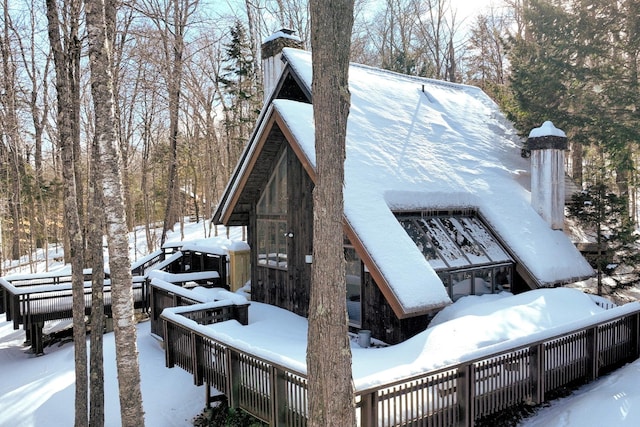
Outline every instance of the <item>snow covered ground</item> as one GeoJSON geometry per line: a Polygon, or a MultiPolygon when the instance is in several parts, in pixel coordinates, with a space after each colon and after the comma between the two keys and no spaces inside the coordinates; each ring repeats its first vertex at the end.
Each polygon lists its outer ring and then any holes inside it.
{"type": "MultiPolygon", "coordinates": [[[[424,369],[430,369],[470,357],[489,348],[496,348],[529,336],[569,327],[607,314],[580,291],[568,289],[555,289],[531,292],[514,297],[507,293],[463,298],[439,314],[430,329],[399,345],[383,348],[362,349],[353,341],[353,369],[355,384],[359,388],[424,369]]],[[[23,344],[24,332],[14,330],[4,315],[0,317],[0,426],[73,426],[74,375],[73,364],[73,347],[71,343],[46,348],[44,357],[34,357],[23,344]]],[[[640,426],[640,361],[636,361],[563,399],[553,402],[522,423],[523,426],[640,426]]],[[[155,427],[188,426],[203,407],[205,389],[193,385],[191,376],[179,368],[168,369],[164,367],[164,353],[158,342],[150,336],[149,321],[138,325],[143,402],[146,414],[146,425],[155,427]]],[[[243,327],[233,321],[216,325],[216,332],[240,346],[251,346],[263,354],[281,358],[280,362],[304,371],[306,343],[306,319],[263,304],[254,303],[250,309],[249,326],[243,327]]],[[[106,334],[105,340],[106,426],[120,426],[112,333],[106,334]]],[[[227,244],[222,237],[219,243],[227,244]]]]}
{"type": "MultiPolygon", "coordinates": [[[[4,313],[0,317],[0,409],[0,426],[23,427],[71,427],[74,422],[74,408],[75,382],[73,344],[68,343],[45,348],[46,355],[39,357],[33,356],[23,344],[24,334],[23,330],[13,331],[12,322],[6,322],[4,313]]],[[[182,369],[165,369],[164,353],[158,341],[150,335],[149,322],[138,324],[138,348],[140,356],[142,394],[147,426],[174,427],[192,425],[191,420],[204,408],[204,389],[193,385],[192,376],[182,369]]],[[[105,371],[105,406],[107,426],[119,426],[120,422],[113,333],[105,334],[104,349],[105,371]]]]}

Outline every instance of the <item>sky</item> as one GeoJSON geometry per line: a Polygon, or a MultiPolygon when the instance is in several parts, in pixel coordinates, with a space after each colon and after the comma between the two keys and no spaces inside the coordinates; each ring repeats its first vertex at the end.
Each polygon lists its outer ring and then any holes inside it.
{"type": "Polygon", "coordinates": [[[500,4],[503,2],[500,0],[450,0],[453,8],[457,10],[459,20],[460,19],[471,19],[475,16],[481,13],[485,13],[491,6],[500,4]]]}
{"type": "MultiPolygon", "coordinates": [[[[360,348],[356,339],[352,339],[354,385],[359,389],[425,369],[432,369],[517,343],[577,327],[612,314],[596,306],[590,297],[577,290],[559,288],[534,291],[514,296],[508,293],[464,297],[437,315],[430,328],[404,343],[384,348],[360,348]]],[[[23,344],[25,335],[21,330],[15,331],[2,313],[0,322],[0,426],[25,427],[66,427],[73,424],[74,376],[72,342],[45,348],[45,356],[34,357],[23,344]]],[[[613,373],[576,391],[569,397],[553,402],[522,422],[521,426],[570,427],[601,426],[640,426],[640,360],[613,373]]],[[[204,389],[193,385],[192,376],[179,368],[164,368],[164,353],[158,341],[150,335],[149,321],[138,324],[138,344],[146,425],[156,427],[179,427],[192,425],[191,421],[204,407],[204,389]]],[[[249,325],[243,327],[234,321],[217,324],[212,330],[216,337],[226,340],[239,347],[248,346],[264,357],[304,371],[307,323],[304,318],[265,304],[252,303],[249,313],[249,325]]],[[[106,427],[120,426],[115,374],[113,333],[105,334],[106,392],[106,427]]],[[[238,240],[239,231],[234,230],[231,241],[224,238],[199,240],[198,244],[225,249],[238,240]]],[[[186,226],[187,239],[202,239],[202,225],[186,226]]],[[[614,309],[622,312],[639,308],[637,302],[614,309]]],[[[200,288],[198,295],[205,295],[208,291],[200,288]]],[[[57,329],[59,325],[49,323],[48,328],[57,329]]]]}

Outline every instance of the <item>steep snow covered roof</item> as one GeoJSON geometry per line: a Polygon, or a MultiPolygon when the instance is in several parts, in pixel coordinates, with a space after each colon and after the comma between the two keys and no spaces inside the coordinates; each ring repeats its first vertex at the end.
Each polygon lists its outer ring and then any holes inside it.
{"type": "MultiPolygon", "coordinates": [[[[515,131],[494,102],[478,88],[403,75],[352,63],[349,72],[351,104],[347,133],[344,194],[345,218],[404,313],[409,315],[448,304],[450,300],[440,279],[397,220],[394,212],[445,209],[476,209],[517,260],[522,272],[541,286],[573,281],[593,275],[593,270],[563,233],[552,230],[530,205],[529,180],[529,160],[520,157],[521,143],[515,131]]],[[[300,102],[276,99],[263,115],[263,124],[272,115],[277,116],[294,138],[303,163],[315,167],[314,127],[312,105],[300,102]]],[[[311,53],[289,48],[283,50],[283,59],[310,93],[312,73],[311,53]]]]}

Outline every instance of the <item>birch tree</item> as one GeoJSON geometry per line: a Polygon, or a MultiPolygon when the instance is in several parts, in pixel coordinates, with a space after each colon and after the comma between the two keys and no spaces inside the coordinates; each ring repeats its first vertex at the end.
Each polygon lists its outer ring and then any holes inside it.
{"type": "Polygon", "coordinates": [[[132,277],[128,243],[128,233],[121,170],[122,161],[118,143],[118,139],[114,109],[114,95],[112,65],[113,48],[111,35],[114,31],[116,15],[116,5],[114,0],[86,0],[86,14],[91,76],[91,90],[94,103],[95,125],[95,136],[102,161],[101,176],[111,278],[111,302],[114,321],[116,356],[121,414],[121,425],[126,426],[144,426],[144,416],[140,386],[140,376],[134,313],[132,277]]]}
{"type": "Polygon", "coordinates": [[[351,366],[351,358],[345,295],[346,291],[345,264],[343,246],[343,216],[344,212],[343,193],[346,128],[350,105],[350,95],[348,87],[348,73],[354,4],[354,0],[311,0],[310,5],[313,80],[312,84],[316,153],[316,181],[313,193],[314,210],[313,233],[313,260],[309,316],[308,349],[307,353],[309,406],[309,425],[321,427],[330,426],[355,426],[355,416],[351,366]]]}

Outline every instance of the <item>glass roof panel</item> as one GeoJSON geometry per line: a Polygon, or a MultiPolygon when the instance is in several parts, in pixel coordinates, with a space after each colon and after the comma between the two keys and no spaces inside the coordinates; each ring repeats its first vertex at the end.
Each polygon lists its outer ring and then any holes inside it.
{"type": "Polygon", "coordinates": [[[421,227],[416,222],[414,218],[399,218],[399,221],[409,236],[416,244],[418,248],[423,254],[425,258],[431,265],[435,269],[442,269],[447,268],[447,264],[440,258],[434,246],[426,235],[421,227]]]}
{"type": "Polygon", "coordinates": [[[459,219],[469,231],[475,240],[491,260],[493,262],[512,262],[512,259],[503,248],[499,242],[495,239],[478,219],[474,217],[463,217],[459,219]]]}
{"type": "Polygon", "coordinates": [[[450,238],[454,241],[467,258],[471,264],[482,264],[492,262],[489,258],[475,241],[472,236],[470,229],[466,229],[461,222],[462,218],[454,217],[443,217],[436,219],[444,230],[448,233],[450,238]]]}
{"type": "Polygon", "coordinates": [[[480,219],[472,213],[463,213],[428,216],[418,214],[398,216],[398,220],[430,264],[437,271],[462,269],[479,265],[483,266],[514,261],[480,219]]]}
{"type": "Polygon", "coordinates": [[[418,221],[430,238],[437,250],[443,260],[447,263],[450,268],[453,267],[457,268],[471,265],[469,260],[464,255],[458,244],[450,238],[450,234],[442,228],[437,218],[422,218],[418,221]]]}

